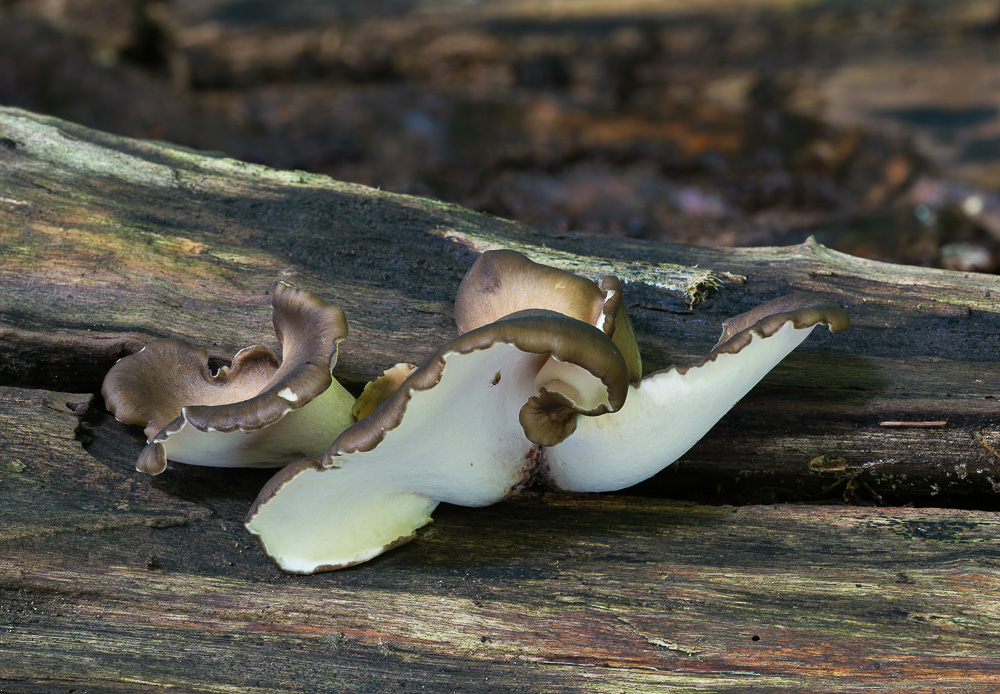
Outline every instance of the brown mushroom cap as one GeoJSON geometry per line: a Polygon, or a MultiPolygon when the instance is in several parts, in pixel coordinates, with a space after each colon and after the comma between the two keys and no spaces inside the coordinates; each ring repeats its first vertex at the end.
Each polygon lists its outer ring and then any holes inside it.
{"type": "Polygon", "coordinates": [[[286,571],[305,573],[343,567],[366,560],[411,538],[416,529],[430,521],[430,513],[440,501],[473,506],[487,505],[513,494],[534,477],[540,449],[534,439],[559,440],[570,434],[577,413],[596,415],[620,408],[628,387],[628,370],[619,351],[605,334],[586,323],[549,311],[523,311],[467,332],[447,344],[426,360],[373,412],[340,434],[322,461],[301,461],[282,470],[264,488],[247,516],[247,528],[259,538],[266,552],[286,571]],[[539,392],[536,382],[540,369],[552,360],[561,365],[558,373],[546,379],[546,390],[539,392]]]}
{"type": "Polygon", "coordinates": [[[304,291],[279,282],[274,292],[274,329],[282,346],[283,362],[267,348],[255,345],[236,354],[231,365],[211,374],[206,352],[173,339],[150,342],[144,349],[119,361],[108,373],[101,389],[109,410],[122,422],[144,426],[149,444],[140,457],[137,469],[156,474],[164,470],[167,458],[194,464],[225,466],[279,466],[308,454],[317,455],[350,421],[349,409],[354,400],[332,379],[331,370],[336,362],[337,346],[347,335],[347,323],[341,310],[304,291]],[[268,437],[238,435],[273,427],[294,412],[295,428],[286,423],[270,432],[289,437],[285,442],[267,441],[268,437]],[[308,404],[319,400],[326,414],[303,417],[297,413],[308,404]],[[210,441],[199,436],[194,431],[215,434],[210,441]]]}
{"type": "Polygon", "coordinates": [[[714,358],[717,354],[738,352],[748,344],[754,335],[765,337],[772,335],[786,323],[791,323],[795,329],[804,329],[825,323],[834,334],[850,328],[850,319],[841,307],[828,299],[807,293],[793,293],[769,301],[723,322],[722,334],[712,351],[701,360],[681,368],[691,368],[714,358]]]}
{"type": "Polygon", "coordinates": [[[180,340],[164,339],[151,342],[138,352],[118,361],[105,377],[101,390],[108,408],[117,419],[127,424],[143,426],[149,440],[181,415],[182,409],[187,405],[225,406],[229,403],[246,401],[260,393],[271,380],[280,365],[278,357],[268,348],[261,346],[246,348],[235,355],[230,366],[223,367],[213,374],[208,366],[208,353],[180,340]]]}
{"type": "Polygon", "coordinates": [[[485,251],[476,261],[462,280],[456,296],[455,317],[459,332],[463,333],[488,324],[510,314],[525,310],[542,309],[554,311],[597,327],[611,337],[624,356],[629,369],[630,379],[635,383],[641,375],[641,363],[633,329],[623,305],[623,288],[618,278],[610,275],[600,278],[599,283],[563,270],[535,263],[520,253],[512,250],[485,251]]]}
{"type": "Polygon", "coordinates": [[[553,487],[568,491],[610,491],[637,484],[672,463],[695,443],[764,376],[807,337],[817,325],[825,324],[835,333],[849,328],[848,315],[837,305],[821,297],[799,294],[779,298],[725,322],[721,341],[705,357],[687,365],[673,367],[644,377],[639,384],[632,386],[622,409],[594,420],[582,420],[573,436],[544,451],[543,476],[553,487]]]}

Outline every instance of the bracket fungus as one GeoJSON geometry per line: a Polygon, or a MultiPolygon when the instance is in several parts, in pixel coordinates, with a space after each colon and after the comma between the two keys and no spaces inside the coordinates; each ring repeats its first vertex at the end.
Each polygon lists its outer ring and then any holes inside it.
{"type": "Polygon", "coordinates": [[[818,325],[826,325],[835,333],[849,328],[849,318],[837,304],[813,295],[791,294],[771,301],[724,322],[719,343],[705,356],[689,365],[673,366],[646,376],[631,386],[624,407],[593,422],[582,422],[572,438],[545,450],[542,477],[557,490],[583,492],[612,491],[633,485],[649,478],[678,459],[710,430],[717,422],[818,325]]]}
{"type": "Polygon", "coordinates": [[[304,457],[322,454],[336,435],[350,425],[354,398],[330,375],[337,359],[338,345],[347,335],[347,323],[339,307],[325,303],[309,292],[279,282],[273,294],[273,326],[282,349],[283,361],[265,346],[253,346],[236,353],[230,366],[211,372],[207,353],[178,340],[157,340],[117,362],[106,376],[101,390],[109,409],[119,421],[144,427],[148,443],[137,461],[137,470],[159,475],[169,460],[190,464],[223,467],[278,467],[304,457]]]}
{"type": "Polygon", "coordinates": [[[440,501],[479,507],[507,498],[535,479],[566,491],[603,491],[622,488],[647,478],[676,460],[818,324],[837,332],[848,328],[848,317],[836,304],[811,295],[790,295],[724,322],[720,343],[701,360],[641,377],[641,364],[633,329],[624,309],[622,282],[610,275],[595,282],[562,270],[539,265],[512,251],[488,251],[477,260],[461,284],[455,305],[459,334],[417,367],[399,365],[375,382],[357,416],[364,417],[340,434],[323,457],[303,459],[281,470],[260,493],[245,522],[273,560],[286,572],[309,573],[358,564],[412,538],[440,501]]]}
{"type": "Polygon", "coordinates": [[[631,381],[638,381],[641,374],[641,361],[632,325],[626,312],[621,309],[624,296],[620,279],[612,275],[602,276],[596,282],[560,269],[536,263],[518,252],[510,250],[494,250],[483,253],[464,276],[456,294],[455,321],[460,334],[521,310],[547,309],[593,325],[609,336],[625,358],[631,381]]]}
{"type": "Polygon", "coordinates": [[[258,537],[266,553],[284,570],[301,574],[358,564],[412,538],[416,529],[431,521],[430,514],[440,501],[469,506],[486,506],[514,494],[534,478],[542,446],[537,441],[560,441],[571,433],[578,414],[596,417],[621,407],[627,390],[628,370],[622,355],[607,334],[586,323],[549,310],[520,311],[470,330],[444,345],[417,367],[375,411],[339,435],[323,458],[302,460],[283,469],[268,483],[249,512],[246,525],[258,537]],[[538,374],[549,360],[557,360],[558,377],[537,385],[538,374]]]}

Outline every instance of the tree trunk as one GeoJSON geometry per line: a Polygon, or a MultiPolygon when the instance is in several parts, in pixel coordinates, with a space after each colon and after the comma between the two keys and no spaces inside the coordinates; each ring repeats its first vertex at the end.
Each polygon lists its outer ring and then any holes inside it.
{"type": "Polygon", "coordinates": [[[0,108],[0,489],[0,689],[29,693],[84,686],[87,691],[407,691],[645,691],[702,687],[720,691],[986,691],[1000,674],[995,652],[998,581],[993,565],[1000,521],[983,511],[800,505],[732,507],[690,504],[780,500],[994,505],[1000,473],[1000,430],[995,419],[999,320],[993,306],[1000,284],[994,277],[889,265],[846,256],[813,243],[791,248],[707,249],[538,230],[434,201],[385,193],[300,172],[279,171],[165,145],[119,138],[21,111],[0,108]],[[629,495],[562,496],[537,490],[489,509],[442,508],[416,541],[358,568],[316,577],[286,577],[269,564],[241,526],[243,514],[270,472],[177,467],[154,479],[132,471],[144,437],[108,416],[96,392],[113,361],[157,337],[177,337],[207,348],[217,365],[249,343],[273,345],[269,293],[277,279],[298,284],[342,305],[352,330],[334,375],[354,390],[396,361],[417,362],[454,334],[451,305],[458,282],[480,250],[502,247],[519,249],[534,259],[588,275],[614,273],[624,280],[647,371],[694,358],[712,347],[722,320],[780,294],[800,289],[825,294],[847,308],[854,326],[845,334],[814,333],[680,462],[629,495]]]}

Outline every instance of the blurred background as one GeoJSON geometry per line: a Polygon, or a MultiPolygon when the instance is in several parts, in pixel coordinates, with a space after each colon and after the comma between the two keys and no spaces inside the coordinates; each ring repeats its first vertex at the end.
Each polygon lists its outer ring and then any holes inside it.
{"type": "Polygon", "coordinates": [[[394,191],[430,196],[538,226],[707,245],[798,244],[810,235],[839,250],[880,260],[996,273],[1000,256],[1000,0],[758,0],[364,0],[0,0],[0,105],[21,107],[131,137],[158,139],[281,168],[303,169],[394,191]]]}

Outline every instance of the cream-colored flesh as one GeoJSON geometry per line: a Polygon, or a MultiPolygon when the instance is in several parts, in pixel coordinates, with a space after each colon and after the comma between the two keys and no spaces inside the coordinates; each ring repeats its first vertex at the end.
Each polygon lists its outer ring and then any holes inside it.
{"type": "Polygon", "coordinates": [[[531,478],[536,466],[533,446],[525,437],[518,419],[519,410],[534,393],[534,378],[544,357],[524,353],[512,346],[501,343],[471,353],[447,355],[440,381],[429,389],[413,391],[401,421],[371,450],[333,455],[327,469],[305,468],[258,505],[246,527],[260,538],[268,554],[285,570],[308,573],[323,568],[334,568],[364,561],[411,537],[415,530],[430,521],[430,513],[439,501],[470,506],[486,506],[510,495],[531,478]]]}
{"type": "Polygon", "coordinates": [[[290,410],[278,421],[254,431],[242,432],[201,431],[188,424],[162,441],[168,460],[189,464],[217,467],[280,467],[301,458],[323,455],[337,436],[351,424],[351,409],[356,399],[335,380],[330,387],[306,405],[296,410],[290,410]]]}
{"type": "Polygon", "coordinates": [[[560,393],[571,400],[575,406],[585,411],[591,411],[603,405],[610,409],[607,387],[599,378],[580,366],[549,357],[534,379],[535,390],[539,391],[543,388],[560,393]]]}
{"type": "Polygon", "coordinates": [[[762,378],[809,335],[813,328],[797,329],[787,322],[772,336],[765,338],[755,335],[750,343],[737,354],[720,354],[715,360],[681,374],[672,368],[643,378],[638,386],[631,386],[624,406],[617,412],[595,417],[579,417],[576,432],[558,445],[546,449],[543,470],[548,482],[562,490],[584,492],[610,491],[628,487],[652,476],[676,460],[692,446],[762,378]]]}
{"type": "Polygon", "coordinates": [[[343,467],[360,464],[370,467],[377,464],[393,470],[399,483],[409,490],[425,494],[441,501],[468,506],[488,505],[503,497],[526,480],[525,459],[533,446],[524,437],[518,418],[519,409],[534,394],[533,379],[543,357],[525,353],[508,344],[498,343],[488,348],[465,354],[447,354],[440,381],[429,389],[412,393],[404,415],[397,426],[389,431],[372,451],[340,454],[332,459],[333,464],[343,467]]]}
{"type": "Polygon", "coordinates": [[[380,554],[388,548],[411,539],[416,529],[430,522],[432,513],[438,502],[424,495],[393,489],[392,479],[373,479],[360,465],[341,469],[306,468],[284,485],[278,493],[247,522],[247,529],[259,538],[266,553],[285,571],[309,574],[325,568],[341,568],[366,561],[380,554]]]}

